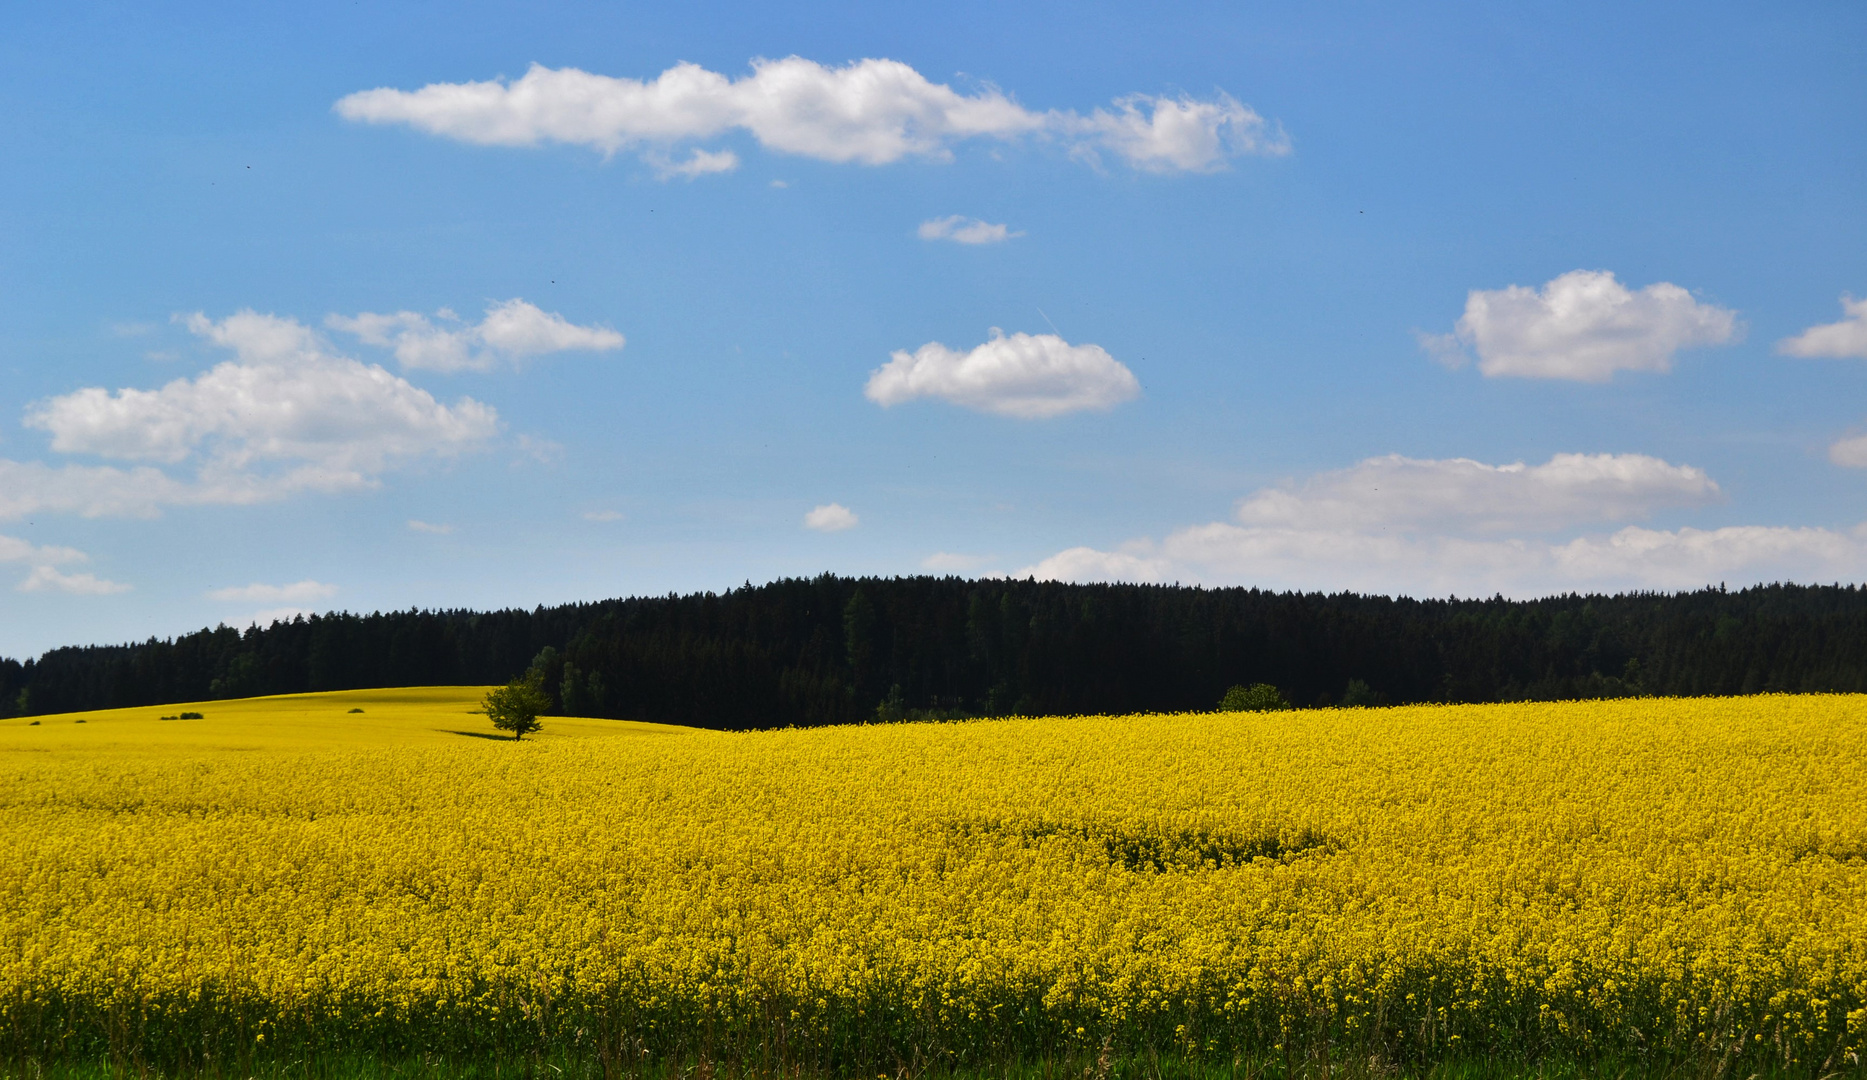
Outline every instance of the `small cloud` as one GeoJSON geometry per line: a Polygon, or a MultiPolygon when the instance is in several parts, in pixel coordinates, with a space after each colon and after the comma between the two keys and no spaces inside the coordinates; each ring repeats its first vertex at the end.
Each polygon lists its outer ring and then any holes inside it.
{"type": "Polygon", "coordinates": [[[1857,300],[1844,295],[1841,300],[1845,318],[1838,322],[1811,327],[1799,335],[1778,342],[1775,349],[1779,354],[1808,358],[1867,358],[1867,299],[1857,300]]]}
{"type": "Polygon", "coordinates": [[[276,623],[291,623],[295,618],[312,616],[316,612],[298,607],[285,606],[263,610],[229,620],[225,623],[241,630],[253,625],[264,629],[276,623]]]}
{"type": "Polygon", "coordinates": [[[262,603],[302,603],[325,598],[335,594],[337,586],[307,579],[302,581],[284,585],[274,585],[258,583],[240,587],[229,587],[212,590],[206,594],[212,600],[223,602],[262,603]]]}
{"type": "Polygon", "coordinates": [[[623,334],[599,325],[578,325],[519,298],[489,305],[480,323],[460,325],[460,317],[448,308],[439,309],[433,319],[416,312],[363,313],[353,316],[328,315],[324,321],[327,328],[355,336],[365,344],[393,348],[398,363],[406,369],[427,369],[446,373],[491,370],[502,361],[515,366],[525,359],[563,351],[615,351],[627,344],[623,334]]]}
{"type": "Polygon", "coordinates": [[[804,526],[810,529],[823,532],[836,532],[855,527],[859,522],[858,516],[848,508],[840,504],[832,503],[817,506],[804,516],[804,526]]]}
{"type": "Polygon", "coordinates": [[[588,511],[581,515],[584,520],[592,522],[614,522],[624,520],[625,515],[619,511],[611,510],[588,511]]]}
{"type": "Polygon", "coordinates": [[[451,524],[436,524],[410,518],[407,522],[407,528],[414,532],[438,535],[449,535],[455,530],[451,524]]]}
{"type": "Polygon", "coordinates": [[[674,162],[664,156],[649,156],[649,163],[656,173],[658,179],[680,178],[690,180],[705,175],[729,172],[738,168],[739,160],[736,154],[729,150],[715,152],[696,148],[684,162],[674,162]]]}
{"type": "Polygon", "coordinates": [[[563,445],[552,440],[521,434],[515,440],[516,446],[522,456],[519,463],[526,459],[545,465],[553,465],[563,458],[565,449],[563,445]]]}
{"type": "Polygon", "coordinates": [[[1470,356],[1456,333],[1432,334],[1415,329],[1414,334],[1419,347],[1441,365],[1451,370],[1461,369],[1470,362],[1470,356]]]}
{"type": "Polygon", "coordinates": [[[924,569],[945,573],[962,573],[978,569],[994,561],[994,557],[943,552],[936,552],[922,560],[921,565],[924,569]]]}
{"type": "Polygon", "coordinates": [[[40,547],[18,538],[0,535],[0,562],[25,562],[31,567],[29,574],[16,588],[22,592],[58,591],[78,595],[101,595],[127,591],[130,586],[99,579],[95,575],[87,573],[64,574],[55,568],[61,565],[86,562],[89,558],[84,552],[68,547],[40,547]]]}
{"type": "Polygon", "coordinates": [[[98,578],[90,573],[65,574],[48,565],[41,565],[33,568],[30,574],[17,588],[24,593],[52,591],[76,595],[107,595],[129,591],[131,586],[98,578]]]}
{"type": "Polygon", "coordinates": [[[1828,456],[1831,462],[1837,465],[1850,468],[1867,468],[1867,435],[1857,435],[1838,440],[1829,447],[1828,456]]]}
{"type": "Polygon", "coordinates": [[[967,408],[1023,419],[1041,419],[1084,410],[1107,410],[1140,394],[1140,385],[1131,371],[1096,344],[1071,345],[1055,334],[1004,334],[994,327],[989,341],[967,351],[957,351],[937,342],[924,345],[913,353],[895,350],[889,363],[873,372],[865,388],[865,397],[886,408],[920,397],[936,397],[967,408]]]}
{"type": "Polygon", "coordinates": [[[1026,235],[1021,231],[1011,232],[1007,225],[989,223],[977,218],[970,218],[959,215],[929,220],[922,223],[917,230],[919,238],[930,241],[943,240],[969,245],[980,245],[1004,242],[1010,238],[1026,235]]]}
{"type": "Polygon", "coordinates": [[[1084,583],[1099,582],[1130,582],[1153,583],[1164,581],[1171,572],[1171,565],[1164,559],[1141,553],[1099,551],[1085,546],[1068,549],[1031,566],[1015,571],[1011,576],[1019,579],[1030,578],[1084,583]]]}
{"type": "Polygon", "coordinates": [[[774,179],[770,181],[769,186],[775,189],[784,189],[790,186],[787,181],[780,179],[774,179]]]}

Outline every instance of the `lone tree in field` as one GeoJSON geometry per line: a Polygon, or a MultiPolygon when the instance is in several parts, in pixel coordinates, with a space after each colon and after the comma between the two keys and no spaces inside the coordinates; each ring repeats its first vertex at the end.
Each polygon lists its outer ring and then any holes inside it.
{"type": "Polygon", "coordinates": [[[493,689],[483,698],[483,711],[492,721],[496,729],[512,732],[515,741],[520,740],[523,735],[541,730],[538,715],[551,707],[553,701],[531,677],[513,680],[504,686],[493,689]]]}

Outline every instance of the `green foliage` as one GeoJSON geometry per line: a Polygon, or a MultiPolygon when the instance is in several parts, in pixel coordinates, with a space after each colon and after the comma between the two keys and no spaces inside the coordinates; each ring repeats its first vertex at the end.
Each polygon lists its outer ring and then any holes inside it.
{"type": "Polygon", "coordinates": [[[1292,707],[1277,688],[1269,683],[1259,682],[1250,686],[1235,685],[1228,689],[1219,705],[1219,710],[1227,712],[1253,712],[1286,710],[1292,707]]]}
{"type": "Polygon", "coordinates": [[[521,740],[522,735],[540,730],[539,715],[551,707],[551,699],[529,675],[489,691],[483,700],[483,710],[498,730],[511,732],[515,741],[521,740]]]}
{"type": "Polygon", "coordinates": [[[322,614],[242,631],[223,626],[166,640],[54,650],[31,661],[0,658],[0,717],[134,706],[176,706],[214,698],[403,686],[492,684],[533,667],[541,689],[576,714],[732,729],[858,723],[887,715],[963,712],[975,715],[1178,712],[1211,708],[1231,683],[1271,682],[1296,705],[1340,703],[1348,675],[1367,682],[1381,704],[1867,691],[1867,587],[1782,585],[1673,594],[1433,600],[1172,587],[949,578],[853,579],[824,575],[714,593],[633,598],[521,610],[322,614]]]}
{"type": "Polygon", "coordinates": [[[585,685],[583,677],[573,662],[567,660],[562,665],[558,685],[558,697],[562,713],[567,716],[583,716],[589,713],[585,696],[585,685]]]}
{"type": "Polygon", "coordinates": [[[1365,707],[1372,707],[1382,703],[1379,697],[1363,679],[1354,678],[1349,680],[1339,704],[1344,708],[1365,707]]]}

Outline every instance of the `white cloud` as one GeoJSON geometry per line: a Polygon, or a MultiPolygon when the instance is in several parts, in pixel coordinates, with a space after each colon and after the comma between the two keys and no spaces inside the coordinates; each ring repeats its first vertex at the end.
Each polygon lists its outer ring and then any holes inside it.
{"type": "Polygon", "coordinates": [[[250,626],[267,628],[276,623],[289,623],[299,617],[309,617],[317,613],[312,610],[293,606],[285,606],[266,609],[225,621],[225,624],[242,630],[250,626]]]}
{"type": "Polygon", "coordinates": [[[1086,117],[1052,114],[1057,127],[1082,138],[1077,152],[1092,155],[1098,147],[1113,151],[1137,168],[1152,172],[1211,172],[1222,168],[1230,157],[1245,154],[1283,155],[1290,151],[1289,141],[1280,129],[1267,124],[1255,111],[1222,92],[1212,101],[1202,101],[1186,96],[1175,99],[1136,94],[1116,100],[1113,111],[1098,109],[1086,117]]]}
{"type": "Polygon", "coordinates": [[[513,443],[520,456],[513,462],[514,466],[528,462],[543,465],[553,465],[562,460],[566,451],[565,445],[552,440],[520,433],[513,443]]]}
{"type": "Polygon", "coordinates": [[[729,172],[737,169],[740,163],[736,154],[729,150],[713,152],[695,148],[685,161],[675,162],[662,155],[649,155],[649,162],[654,168],[659,179],[680,178],[690,180],[706,175],[729,172]]]}
{"type": "Polygon", "coordinates": [[[794,56],[779,60],[755,59],[751,74],[737,79],[683,62],[646,81],[535,65],[517,80],[430,84],[415,91],[381,88],[349,94],[333,106],[340,115],[357,122],[406,124],[433,134],[481,145],[528,146],[549,142],[592,147],[608,154],[640,147],[661,175],[693,175],[728,168],[725,151],[689,159],[687,166],[668,166],[668,147],[742,131],[770,150],[839,163],[886,164],[911,156],[947,159],[955,142],[978,138],[1006,141],[1029,137],[1055,138],[1083,157],[1112,152],[1137,168],[1159,172],[1208,172],[1241,154],[1284,154],[1290,147],[1286,137],[1254,111],[1222,92],[1210,100],[1131,95],[1090,113],[1029,111],[993,86],[968,95],[928,80],[905,62],[869,58],[834,68],[794,56]]]}
{"type": "Polygon", "coordinates": [[[1831,462],[1840,466],[1854,468],[1867,468],[1867,435],[1857,435],[1839,439],[1829,447],[1828,456],[1831,462]]]}
{"type": "Polygon", "coordinates": [[[0,459],[0,519],[15,519],[36,513],[66,513],[89,517],[155,517],[164,506],[224,502],[253,502],[266,496],[253,485],[241,485],[236,478],[223,478],[213,483],[192,484],[176,480],[152,466],[123,469],[108,466],[50,465],[0,459]]]}
{"type": "Polygon", "coordinates": [[[404,311],[391,314],[363,313],[353,316],[328,315],[324,323],[332,329],[353,335],[368,344],[393,348],[397,361],[405,368],[445,372],[488,371],[502,362],[513,364],[528,358],[560,351],[611,351],[624,347],[625,337],[613,330],[598,326],[580,326],[569,322],[557,313],[548,313],[520,298],[489,305],[481,322],[465,325],[454,312],[443,308],[436,316],[441,326],[420,313],[404,311]]]}
{"type": "Polygon", "coordinates": [[[1700,505],[1720,498],[1720,489],[1702,470],[1639,454],[1570,454],[1556,454],[1547,463],[1491,465],[1465,458],[1430,460],[1391,455],[1365,460],[1350,468],[1319,474],[1300,485],[1263,489],[1241,502],[1236,517],[1244,525],[1295,529],[1388,527],[1448,531],[1545,531],[1579,524],[1644,518],[1660,507],[1700,505]]]}
{"type": "Polygon", "coordinates": [[[932,219],[921,223],[917,231],[919,237],[924,240],[945,240],[968,245],[979,245],[1003,242],[1010,238],[1024,236],[1023,232],[1013,232],[1004,224],[992,224],[979,219],[953,215],[944,218],[932,219]]]}
{"type": "Polygon", "coordinates": [[[1765,526],[1664,530],[1628,526],[1610,534],[1579,537],[1560,543],[1519,538],[1491,539],[1360,531],[1256,528],[1216,522],[1175,531],[1159,542],[1141,541],[1115,553],[1075,547],[1017,572],[1012,576],[1075,581],[1177,581],[1283,589],[1422,595],[1540,595],[1570,590],[1691,589],[1723,581],[1736,585],[1782,580],[1819,581],[1858,580],[1867,575],[1867,525],[1845,530],[1765,526]]]}
{"type": "Polygon", "coordinates": [[[848,508],[840,504],[831,503],[818,506],[805,514],[804,523],[806,528],[823,532],[835,532],[855,527],[859,522],[858,516],[848,508]]]}
{"type": "Polygon", "coordinates": [[[102,579],[88,572],[82,573],[66,574],[51,566],[42,565],[33,568],[30,574],[17,588],[22,592],[56,591],[74,595],[108,595],[128,591],[132,586],[102,579]]]}
{"type": "Polygon", "coordinates": [[[1141,387],[1131,371],[1095,344],[1072,346],[1055,334],[1033,335],[1018,333],[1008,337],[994,327],[989,341],[963,353],[939,343],[928,343],[913,353],[895,351],[890,362],[873,372],[865,388],[867,398],[887,408],[919,397],[935,397],[976,410],[1026,419],[1045,418],[1082,410],[1106,410],[1138,396],[1141,387]]]}
{"type": "Polygon", "coordinates": [[[438,524],[410,518],[405,525],[411,531],[435,535],[449,535],[455,530],[451,524],[438,524]]]}
{"type": "Polygon", "coordinates": [[[1082,581],[1177,581],[1287,589],[1430,595],[1534,595],[1567,590],[1675,589],[1781,580],[1858,580],[1867,575],[1867,525],[1846,529],[1763,526],[1662,530],[1628,524],[1610,532],[1549,537],[1643,516],[1661,507],[1697,505],[1719,497],[1718,488],[1700,470],[1638,455],[1558,455],[1542,466],[1492,466],[1465,459],[1422,461],[1389,455],[1289,486],[1262,490],[1241,501],[1236,520],[1184,527],[1158,540],[1141,538],[1112,551],[1075,547],[1018,571],[1013,576],[1082,581]]]}
{"type": "Polygon", "coordinates": [[[1796,336],[1778,341],[1776,351],[1785,355],[1812,358],[1867,358],[1867,300],[1843,296],[1841,300],[1845,317],[1839,322],[1814,326],[1796,336]]]}
{"type": "Polygon", "coordinates": [[[600,511],[590,511],[582,514],[583,520],[600,523],[614,522],[624,520],[625,515],[618,511],[612,510],[602,510],[600,511]]]}
{"type": "Polygon", "coordinates": [[[937,552],[922,560],[921,565],[924,569],[944,573],[962,573],[978,569],[993,562],[995,557],[957,553],[937,552]]]}
{"type": "Polygon", "coordinates": [[[0,562],[24,562],[35,565],[58,565],[88,561],[88,555],[73,548],[36,546],[27,541],[13,537],[0,535],[0,562]]]}
{"type": "MultiPolygon", "coordinates": [[[[422,460],[454,457],[483,447],[500,429],[496,411],[468,397],[449,405],[377,366],[334,354],[316,332],[292,319],[243,311],[216,322],[198,313],[179,319],[200,336],[236,355],[193,378],[175,379],[156,390],[87,388],[41,401],[28,408],[23,425],[48,433],[53,452],[105,458],[128,464],[64,464],[0,459],[0,520],[41,513],[153,517],[167,507],[254,504],[308,491],[333,492],[376,487],[384,473],[422,460]]],[[[111,583],[44,580],[42,586],[98,591],[111,583]]]]}
{"type": "Polygon", "coordinates": [[[1741,337],[1741,326],[1732,310],[1698,302],[1680,286],[1662,281],[1633,292],[1618,282],[1611,272],[1575,270],[1553,279],[1538,290],[1514,285],[1498,291],[1472,290],[1454,335],[1419,334],[1422,347],[1442,362],[1456,367],[1463,360],[1462,345],[1476,350],[1479,370],[1486,376],[1510,376],[1604,382],[1620,370],[1668,372],[1674,354],[1682,348],[1730,343],[1741,337]]]}
{"type": "Polygon", "coordinates": [[[0,563],[26,563],[30,569],[28,575],[16,588],[22,592],[56,591],[79,595],[101,595],[127,591],[130,586],[99,579],[91,573],[65,573],[56,568],[65,565],[89,561],[84,552],[69,547],[39,546],[18,538],[0,535],[0,563]]]}
{"type": "Polygon", "coordinates": [[[465,397],[450,407],[381,368],[330,354],[314,332],[293,320],[245,311],[215,323],[196,313],[185,321],[194,332],[235,352],[237,356],[191,379],[177,379],[156,390],[87,388],[43,401],[29,409],[24,424],[49,433],[53,451],[141,463],[128,468],[0,461],[0,517],[50,510],[83,514],[149,516],[170,505],[249,504],[304,491],[342,491],[376,486],[382,473],[416,459],[454,456],[475,449],[498,432],[497,415],[491,408],[465,397]],[[193,475],[180,479],[161,468],[178,466],[193,475]]]}
{"type": "Polygon", "coordinates": [[[337,592],[337,586],[308,579],[285,585],[274,585],[258,583],[240,587],[229,587],[212,590],[206,594],[210,599],[223,602],[297,604],[330,597],[337,592]]]}
{"type": "Polygon", "coordinates": [[[1706,530],[1686,528],[1668,532],[1628,526],[1607,537],[1582,537],[1554,549],[1551,556],[1561,574],[1571,579],[1665,588],[1694,588],[1725,579],[1750,583],[1777,580],[1840,580],[1867,575],[1867,525],[1845,530],[1808,527],[1738,526],[1706,530]]]}
{"type": "Polygon", "coordinates": [[[1106,552],[1083,546],[1068,549],[1014,573],[1012,577],[1079,582],[1125,582],[1156,583],[1165,580],[1172,572],[1172,565],[1165,559],[1127,552],[1106,552]]]}

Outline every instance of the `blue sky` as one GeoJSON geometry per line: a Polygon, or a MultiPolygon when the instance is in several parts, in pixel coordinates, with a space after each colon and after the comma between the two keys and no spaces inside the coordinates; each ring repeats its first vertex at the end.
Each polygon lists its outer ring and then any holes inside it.
{"type": "Polygon", "coordinates": [[[299,610],[506,606],[731,586],[795,574],[952,572],[1463,595],[1863,579],[1867,568],[1867,180],[1867,10],[1857,4],[1271,5],[665,5],[41,6],[11,14],[0,57],[0,654],[132,639],[299,610]]]}

